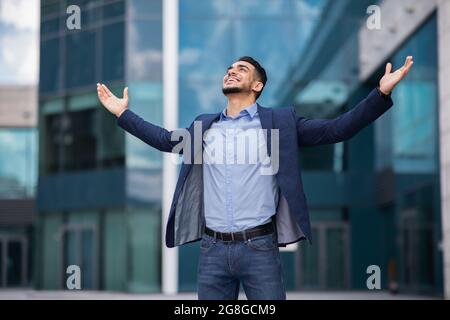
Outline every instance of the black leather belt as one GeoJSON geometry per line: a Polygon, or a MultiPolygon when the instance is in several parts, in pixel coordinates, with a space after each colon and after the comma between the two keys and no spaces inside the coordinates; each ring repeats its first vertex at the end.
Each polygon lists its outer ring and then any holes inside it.
{"type": "Polygon", "coordinates": [[[227,233],[217,232],[205,226],[205,233],[210,236],[220,240],[228,242],[231,241],[245,241],[252,238],[259,236],[265,235],[274,232],[273,221],[269,222],[269,223],[259,226],[244,230],[245,231],[233,232],[227,233]]]}

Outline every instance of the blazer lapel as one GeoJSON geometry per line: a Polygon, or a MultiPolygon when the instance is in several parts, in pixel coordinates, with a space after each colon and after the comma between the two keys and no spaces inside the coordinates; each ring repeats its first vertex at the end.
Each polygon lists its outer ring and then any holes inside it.
{"type": "Polygon", "coordinates": [[[208,114],[203,116],[196,121],[201,121],[201,137],[197,137],[197,133],[194,125],[191,132],[191,138],[192,138],[191,142],[192,154],[191,163],[195,164],[199,164],[203,163],[203,137],[206,130],[210,128],[213,122],[219,118],[220,112],[216,114],[208,114]]]}
{"type": "Polygon", "coordinates": [[[202,138],[204,133],[204,132],[210,128],[213,122],[219,119],[221,112],[220,112],[216,114],[211,114],[205,115],[205,117],[202,121],[202,138]]]}
{"type": "Polygon", "coordinates": [[[272,118],[273,114],[273,110],[269,108],[262,107],[261,105],[257,104],[258,112],[259,115],[262,128],[267,130],[266,147],[267,145],[267,153],[270,158],[271,155],[271,129],[273,129],[273,122],[272,118]]]}

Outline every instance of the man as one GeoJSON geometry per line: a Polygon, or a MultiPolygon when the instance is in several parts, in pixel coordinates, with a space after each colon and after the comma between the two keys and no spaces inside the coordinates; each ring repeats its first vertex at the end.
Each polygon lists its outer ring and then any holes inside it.
{"type": "Polygon", "coordinates": [[[278,247],[304,239],[311,240],[310,221],[301,179],[298,154],[298,147],[337,143],[349,139],[379,117],[393,105],[390,95],[395,86],[405,77],[413,64],[413,59],[409,55],[403,67],[392,73],[392,65],[388,62],[385,74],[376,88],[352,110],[333,120],[307,119],[297,116],[293,108],[272,109],[263,107],[256,103],[266,84],[267,76],[263,67],[251,57],[242,57],[229,67],[224,77],[222,90],[228,101],[226,108],[220,113],[199,115],[187,130],[188,136],[176,131],[171,132],[145,121],[128,109],[128,88],[124,89],[123,98],[119,99],[103,84],[97,85],[99,99],[106,108],[118,117],[118,124],[128,132],[160,151],[183,153],[184,158],[173,199],[166,230],[166,246],[172,247],[201,239],[198,273],[198,299],[237,299],[241,282],[248,299],[286,299],[278,247]],[[235,162],[237,158],[256,158],[248,143],[237,149],[235,143],[244,132],[267,130],[267,136],[255,142],[259,151],[267,152],[272,174],[264,173],[267,162],[264,156],[254,161],[235,162]],[[200,135],[201,146],[196,145],[200,135]],[[197,124],[202,124],[199,131],[197,124]]]}

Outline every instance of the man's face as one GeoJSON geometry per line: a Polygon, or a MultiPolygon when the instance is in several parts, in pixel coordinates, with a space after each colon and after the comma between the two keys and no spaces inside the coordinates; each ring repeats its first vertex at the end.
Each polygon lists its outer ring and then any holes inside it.
{"type": "Polygon", "coordinates": [[[237,61],[229,67],[223,79],[223,85],[222,90],[225,95],[232,93],[248,92],[250,93],[254,90],[258,91],[262,88],[262,84],[255,76],[256,71],[254,66],[248,62],[242,61],[237,61]]]}

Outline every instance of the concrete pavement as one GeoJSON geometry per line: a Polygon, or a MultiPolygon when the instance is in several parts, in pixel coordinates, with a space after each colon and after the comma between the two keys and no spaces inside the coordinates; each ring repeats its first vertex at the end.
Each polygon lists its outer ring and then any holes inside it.
{"type": "MultiPolygon", "coordinates": [[[[82,290],[76,291],[49,291],[4,289],[6,290],[0,290],[0,300],[196,300],[197,296],[195,292],[181,293],[174,295],[166,295],[158,293],[154,294],[140,294],[117,292],[95,291],[82,290]]],[[[402,300],[433,299],[438,299],[438,297],[433,297],[397,294],[396,296],[385,291],[366,291],[359,291],[301,292],[295,291],[287,292],[287,299],[290,300],[402,300]]],[[[242,291],[238,300],[246,300],[245,294],[242,291]]]]}

